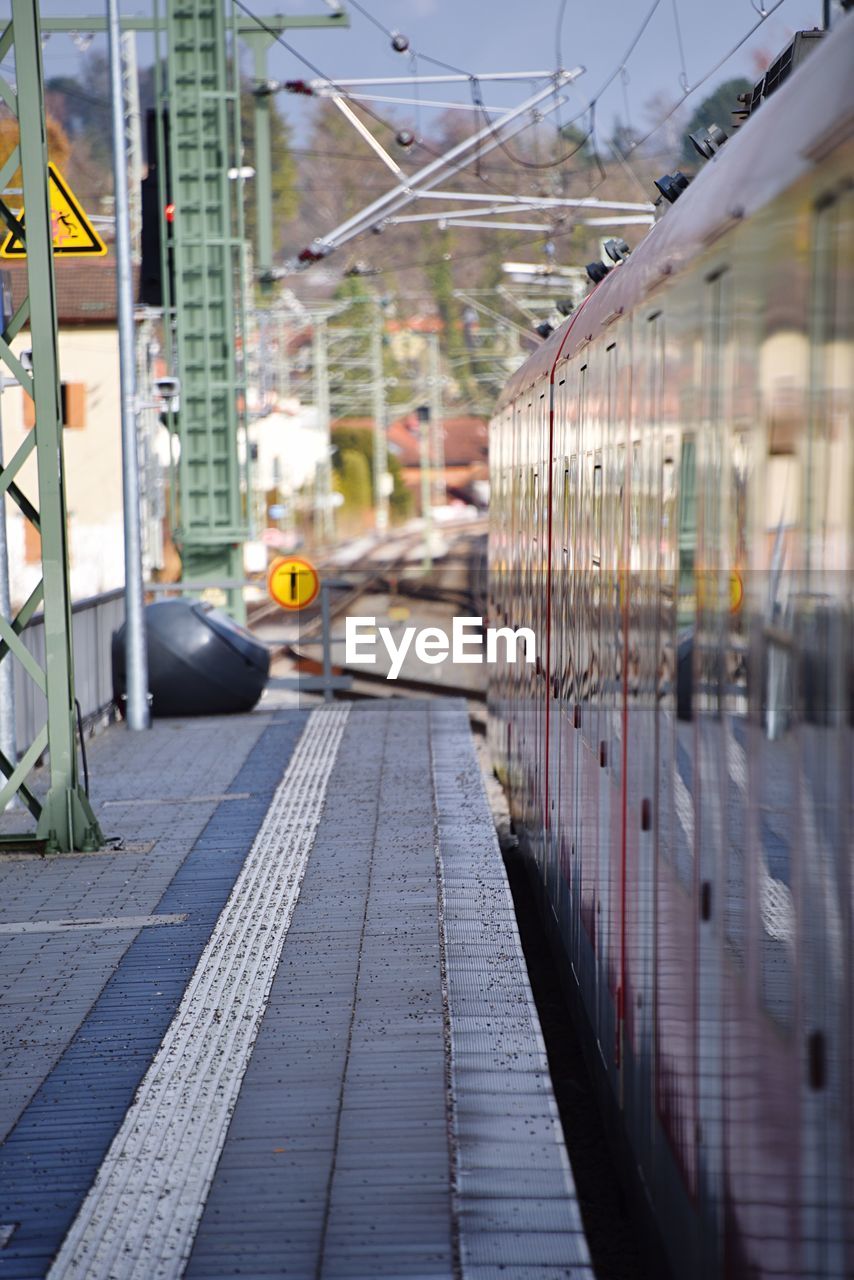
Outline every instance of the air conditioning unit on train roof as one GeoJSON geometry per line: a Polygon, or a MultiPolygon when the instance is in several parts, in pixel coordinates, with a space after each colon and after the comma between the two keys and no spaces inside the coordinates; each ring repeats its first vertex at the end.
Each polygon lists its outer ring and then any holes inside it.
{"type": "Polygon", "coordinates": [[[790,43],[770,65],[764,75],[754,86],[752,92],[739,95],[739,101],[744,105],[732,113],[742,120],[748,117],[774,92],[778,89],[827,33],[823,30],[815,29],[797,32],[790,43]]]}

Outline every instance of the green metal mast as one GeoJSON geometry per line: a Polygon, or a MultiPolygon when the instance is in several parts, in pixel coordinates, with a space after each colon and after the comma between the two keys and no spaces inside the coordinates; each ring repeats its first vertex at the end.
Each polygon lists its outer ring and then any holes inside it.
{"type": "Polygon", "coordinates": [[[12,19],[0,38],[0,62],[14,56],[15,84],[0,76],[0,97],[19,124],[19,141],[0,170],[0,193],[5,191],[15,173],[21,172],[25,227],[0,194],[0,218],[21,236],[26,247],[27,295],[0,338],[0,360],[34,402],[35,426],[7,465],[0,467],[0,502],[8,494],[41,537],[42,578],[13,620],[0,617],[0,661],[18,660],[46,699],[46,722],[16,765],[0,755],[0,812],[12,797],[17,795],[37,821],[36,835],[50,851],[98,848],[103,842],[98,823],[79,782],[76,749],[71,614],[68,572],[66,513],[63,478],[61,408],[43,82],[39,20],[37,0],[12,0],[12,19]],[[45,659],[43,668],[23,645],[21,633],[41,605],[44,613],[45,659]],[[41,803],[28,784],[31,770],[47,748],[49,752],[50,784],[46,798],[41,803]],[[38,482],[38,507],[17,484],[24,462],[35,451],[38,482]],[[28,321],[32,347],[32,371],[27,370],[11,349],[11,343],[28,321]]]}
{"type": "MultiPolygon", "coordinates": [[[[245,404],[245,362],[238,347],[244,336],[243,267],[245,260],[241,180],[229,180],[228,171],[241,169],[238,37],[251,45],[256,85],[266,79],[266,57],[280,32],[292,28],[349,27],[348,14],[236,16],[226,22],[226,0],[166,0],[163,14],[156,0],[152,16],[122,18],[123,31],[153,31],[157,42],[158,152],[164,155],[163,111],[169,111],[168,152],[174,223],[162,228],[165,342],[171,365],[180,378],[180,411],[169,418],[181,442],[176,489],[169,496],[185,581],[238,582],[243,579],[242,544],[249,532],[245,404]],[[167,240],[171,240],[175,278],[174,297],[170,297],[167,240]],[[161,53],[165,53],[166,83],[162,84],[161,53]]],[[[255,163],[258,200],[256,270],[263,291],[269,290],[273,266],[273,217],[268,95],[255,95],[255,163]]],[[[53,32],[103,31],[105,19],[95,15],[44,19],[41,30],[53,32]]],[[[242,619],[244,607],[240,589],[229,590],[231,612],[242,619]]],[[[164,166],[160,164],[161,194],[165,193],[164,166]]]]}
{"type": "MultiPolygon", "coordinates": [[[[179,538],[185,579],[239,580],[242,576],[242,542],[248,536],[244,468],[238,453],[238,402],[246,399],[236,343],[242,247],[236,206],[239,201],[238,183],[229,180],[228,169],[239,165],[239,75],[235,48],[228,49],[223,0],[166,0],[167,90],[169,117],[169,160],[174,212],[172,239],[174,260],[177,366],[180,383],[179,538]]],[[[232,595],[233,611],[240,612],[240,592],[232,595]]]]}

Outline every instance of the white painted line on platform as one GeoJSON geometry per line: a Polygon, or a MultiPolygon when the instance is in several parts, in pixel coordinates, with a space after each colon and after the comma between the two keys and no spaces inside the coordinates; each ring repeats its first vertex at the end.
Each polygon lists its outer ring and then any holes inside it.
{"type": "Polygon", "coordinates": [[[185,1268],[267,1002],[320,819],[325,793],[350,709],[345,705],[313,710],[238,878],[189,983],[181,1003],[49,1273],[50,1280],[177,1280],[185,1268]]]}
{"type": "Polygon", "coordinates": [[[120,916],[78,919],[73,918],[0,923],[0,935],[89,930],[134,929],[165,925],[175,925],[185,922],[188,913],[140,916],[120,916]]]}
{"type": "Polygon", "coordinates": [[[178,805],[192,803],[221,803],[251,799],[251,792],[212,794],[192,796],[146,797],[141,798],[108,800],[101,802],[101,807],[115,807],[159,805],[178,805]]]}

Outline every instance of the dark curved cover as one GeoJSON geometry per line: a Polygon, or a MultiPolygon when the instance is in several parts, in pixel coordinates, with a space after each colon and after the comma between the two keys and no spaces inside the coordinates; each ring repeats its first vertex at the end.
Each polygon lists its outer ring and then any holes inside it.
{"type": "MultiPolygon", "coordinates": [[[[175,598],[155,602],[146,607],[145,615],[152,715],[160,717],[233,713],[249,711],[261,696],[269,674],[269,653],[266,647],[224,613],[205,603],[186,598],[175,598]]],[[[126,689],[124,638],[125,625],[113,633],[112,646],[113,693],[118,706],[123,706],[126,689]]]]}

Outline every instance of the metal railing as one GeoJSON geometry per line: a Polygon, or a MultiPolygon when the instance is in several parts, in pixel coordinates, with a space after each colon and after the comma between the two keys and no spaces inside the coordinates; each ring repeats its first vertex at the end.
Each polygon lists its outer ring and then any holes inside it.
{"type": "MultiPolygon", "coordinates": [[[[72,623],[75,691],[84,725],[93,728],[99,721],[113,719],[111,656],[111,642],[113,631],[122,625],[125,616],[124,589],[119,588],[100,595],[81,600],[72,605],[72,623]]],[[[16,741],[21,752],[32,741],[47,719],[47,704],[44,696],[20,664],[15,662],[16,741]]],[[[36,615],[22,633],[23,643],[41,665],[45,663],[44,615],[36,615]]]]}

